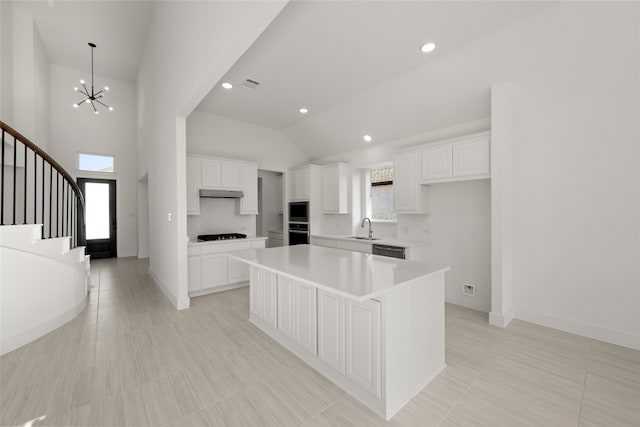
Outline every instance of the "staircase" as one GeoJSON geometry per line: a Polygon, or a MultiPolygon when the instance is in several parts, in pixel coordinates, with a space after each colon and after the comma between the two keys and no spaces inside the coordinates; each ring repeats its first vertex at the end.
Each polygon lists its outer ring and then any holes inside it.
{"type": "Polygon", "coordinates": [[[84,202],[79,189],[68,173],[46,153],[30,141],[1,121],[2,130],[0,188],[0,355],[10,352],[50,332],[76,317],[86,307],[90,274],[90,261],[83,246],[77,246],[84,241],[78,234],[78,218],[83,218],[84,202]]]}

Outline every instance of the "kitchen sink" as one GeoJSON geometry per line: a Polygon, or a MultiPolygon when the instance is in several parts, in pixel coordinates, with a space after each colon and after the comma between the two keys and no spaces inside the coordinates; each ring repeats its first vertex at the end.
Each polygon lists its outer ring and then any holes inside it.
{"type": "Polygon", "coordinates": [[[382,238],[376,238],[374,237],[370,238],[363,236],[351,236],[348,238],[352,239],[363,240],[379,240],[382,238]]]}

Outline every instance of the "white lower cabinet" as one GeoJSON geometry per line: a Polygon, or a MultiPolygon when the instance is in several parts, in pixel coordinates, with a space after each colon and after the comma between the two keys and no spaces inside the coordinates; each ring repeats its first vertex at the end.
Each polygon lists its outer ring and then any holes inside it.
{"type": "Polygon", "coordinates": [[[251,267],[250,298],[250,312],[272,327],[277,329],[277,274],[270,271],[255,267],[251,267]]]}
{"type": "Polygon", "coordinates": [[[316,288],[297,281],[282,275],[278,275],[277,308],[278,315],[277,324],[278,331],[294,341],[301,347],[312,354],[316,354],[317,337],[316,292],[316,288]]]}
{"type": "Polygon", "coordinates": [[[345,325],[346,333],[345,349],[346,365],[346,376],[377,398],[381,398],[380,371],[380,303],[373,300],[358,302],[347,300],[345,325]]]}
{"type": "Polygon", "coordinates": [[[202,282],[202,288],[209,288],[226,285],[227,283],[227,258],[226,254],[207,254],[202,256],[201,262],[202,282]]]}
{"type": "Polygon", "coordinates": [[[229,258],[227,265],[227,278],[229,284],[247,281],[249,280],[249,269],[246,263],[229,258]]]}
{"type": "Polygon", "coordinates": [[[294,280],[278,274],[277,295],[277,301],[278,323],[277,327],[279,332],[293,340],[295,339],[294,322],[295,309],[294,288],[295,284],[294,280]]]}
{"type": "Polygon", "coordinates": [[[249,281],[249,268],[247,264],[228,257],[228,253],[256,248],[263,248],[266,240],[260,239],[241,241],[230,241],[222,243],[201,243],[188,246],[188,288],[190,296],[196,296],[237,287],[239,283],[249,281]]]}
{"type": "Polygon", "coordinates": [[[344,297],[318,290],[317,297],[318,325],[318,358],[325,363],[337,371],[344,375],[345,373],[345,329],[344,316],[345,312],[344,303],[344,297]]]}
{"type": "Polygon", "coordinates": [[[188,288],[189,292],[196,291],[202,289],[201,270],[201,255],[192,255],[188,257],[188,273],[189,277],[188,284],[188,288]]]}
{"type": "Polygon", "coordinates": [[[294,289],[295,301],[295,312],[294,321],[295,341],[303,348],[316,356],[317,334],[316,293],[316,288],[300,282],[296,282],[294,289]]]}

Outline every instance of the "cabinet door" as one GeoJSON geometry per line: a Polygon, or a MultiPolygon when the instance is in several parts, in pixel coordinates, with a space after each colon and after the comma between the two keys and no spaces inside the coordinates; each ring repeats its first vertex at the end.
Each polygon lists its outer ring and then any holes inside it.
{"type": "Polygon", "coordinates": [[[317,354],[316,349],[317,335],[316,323],[317,319],[316,314],[316,288],[300,282],[295,282],[295,310],[294,321],[295,341],[305,349],[315,355],[317,354]]]}
{"type": "Polygon", "coordinates": [[[339,210],[339,170],[338,165],[330,165],[324,167],[322,171],[322,202],[323,212],[328,213],[337,213],[339,210]]]}
{"type": "Polygon", "coordinates": [[[241,179],[242,189],[244,196],[237,201],[239,208],[236,213],[244,215],[245,214],[249,214],[258,215],[258,186],[257,165],[243,165],[241,168],[241,179]]]}
{"type": "Polygon", "coordinates": [[[490,173],[489,166],[489,139],[482,139],[460,143],[453,144],[453,177],[479,175],[487,175],[490,173]]]}
{"type": "Polygon", "coordinates": [[[196,291],[202,288],[201,255],[188,256],[188,291],[196,291]]]}
{"type": "Polygon", "coordinates": [[[262,308],[261,313],[262,320],[274,328],[277,328],[277,274],[266,270],[261,270],[262,294],[262,308]]]}
{"type": "Polygon", "coordinates": [[[394,157],[394,180],[393,184],[394,196],[394,210],[397,212],[415,212],[420,210],[420,193],[418,177],[418,153],[409,153],[394,157]]]}
{"type": "Polygon", "coordinates": [[[447,178],[452,176],[452,147],[448,145],[423,150],[421,154],[421,180],[424,182],[428,182],[437,179],[447,178]]]}
{"type": "Polygon", "coordinates": [[[203,289],[227,285],[227,256],[224,254],[207,254],[201,256],[202,288],[203,289]]]}
{"type": "Polygon", "coordinates": [[[250,268],[250,313],[258,318],[262,317],[261,311],[262,303],[262,290],[261,269],[252,265],[250,268]]]}
{"type": "Polygon", "coordinates": [[[310,178],[309,172],[310,172],[309,168],[305,168],[297,170],[298,176],[298,200],[307,201],[309,200],[309,196],[310,178]]]}
{"type": "Polygon", "coordinates": [[[344,297],[318,290],[317,292],[318,304],[318,358],[330,366],[344,375],[345,371],[344,313],[344,297]]]}
{"type": "Polygon", "coordinates": [[[277,292],[277,310],[278,316],[277,327],[279,331],[290,339],[295,340],[294,323],[295,306],[294,291],[295,282],[291,279],[280,275],[278,275],[277,292]]]}
{"type": "Polygon", "coordinates": [[[243,282],[249,280],[249,266],[245,263],[232,258],[228,258],[227,262],[228,282],[229,284],[243,282]]]}
{"type": "Polygon", "coordinates": [[[203,159],[201,162],[201,187],[206,188],[219,189],[221,186],[221,165],[220,161],[215,160],[203,159]]]}
{"type": "Polygon", "coordinates": [[[241,190],[240,177],[240,165],[228,162],[220,162],[220,188],[234,190],[241,190]]]}
{"type": "Polygon", "coordinates": [[[358,303],[347,299],[346,304],[346,344],[345,348],[346,366],[346,376],[367,391],[378,398],[380,397],[380,303],[373,300],[358,303]]]}
{"type": "Polygon", "coordinates": [[[199,159],[187,157],[186,163],[187,199],[187,215],[199,215],[199,197],[200,175],[200,161],[199,159]]]}

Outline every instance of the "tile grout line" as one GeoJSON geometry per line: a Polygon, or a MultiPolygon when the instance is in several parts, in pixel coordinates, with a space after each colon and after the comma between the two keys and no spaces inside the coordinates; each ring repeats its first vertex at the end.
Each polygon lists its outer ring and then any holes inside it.
{"type": "Polygon", "coordinates": [[[446,414],[440,421],[437,425],[440,426],[448,417],[451,413],[457,406],[462,399],[467,393],[479,377],[487,368],[492,362],[500,353],[506,345],[507,343],[511,341],[514,332],[512,332],[501,346],[499,350],[492,356],[485,368],[478,372],[478,377],[474,378],[461,395],[457,398],[455,402],[451,407],[446,414]]]}
{"type": "Polygon", "coordinates": [[[584,398],[584,394],[586,386],[586,382],[587,376],[589,369],[590,360],[592,348],[593,339],[589,339],[589,347],[587,357],[587,362],[585,370],[581,393],[580,403],[579,408],[578,417],[577,421],[576,426],[580,426],[580,418],[581,418],[583,402],[584,398]]]}

